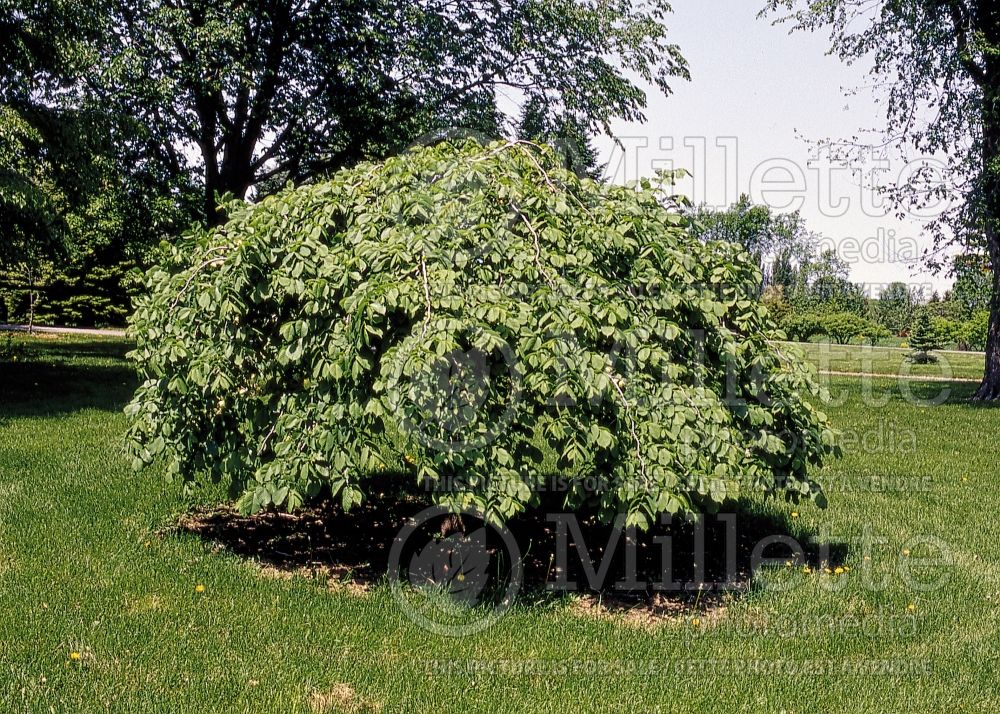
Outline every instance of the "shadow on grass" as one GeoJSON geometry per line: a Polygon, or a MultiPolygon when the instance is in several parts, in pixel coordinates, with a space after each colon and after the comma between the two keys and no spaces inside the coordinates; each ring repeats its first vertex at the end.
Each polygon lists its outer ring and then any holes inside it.
{"type": "Polygon", "coordinates": [[[978,385],[968,382],[940,382],[912,380],[905,383],[908,394],[901,394],[905,399],[909,394],[918,401],[933,405],[939,402],[945,404],[966,402],[971,399],[978,385]]]}
{"type": "Polygon", "coordinates": [[[964,382],[958,382],[938,383],[913,381],[909,385],[909,389],[914,398],[930,405],[939,404],[943,389],[947,389],[945,393],[947,400],[940,403],[947,405],[958,405],[980,409],[990,409],[1000,407],[1000,401],[974,401],[974,396],[979,387],[978,383],[964,382]]]}
{"type": "Polygon", "coordinates": [[[876,383],[875,394],[880,397],[886,396],[895,401],[900,401],[928,407],[945,406],[961,406],[986,409],[1000,407],[1000,401],[988,402],[974,401],[973,397],[979,387],[979,383],[922,380],[918,379],[898,379],[891,375],[872,375],[871,380],[876,383]]]}
{"type": "Polygon", "coordinates": [[[16,417],[46,416],[91,409],[116,412],[121,410],[131,397],[137,383],[135,371],[124,356],[131,347],[127,342],[106,340],[86,341],[66,341],[40,338],[31,340],[0,361],[0,419],[16,417]]]}
{"type": "MultiPolygon", "coordinates": [[[[754,549],[762,542],[771,543],[756,555],[816,568],[841,565],[848,551],[839,543],[822,548],[811,533],[800,532],[786,519],[737,505],[721,514],[703,516],[699,524],[679,520],[636,534],[631,548],[626,546],[628,534],[600,522],[594,514],[575,513],[579,528],[565,527],[563,536],[553,519],[559,511],[538,509],[521,515],[507,524],[522,554],[523,580],[520,599],[527,604],[551,599],[555,593],[570,591],[599,598],[603,609],[637,611],[651,617],[675,615],[694,606],[707,611],[723,603],[723,597],[750,591],[754,549]],[[801,554],[788,547],[791,540],[801,545],[801,554]],[[633,583],[623,584],[631,571],[633,583]],[[669,561],[669,575],[663,570],[669,561]]],[[[405,523],[429,505],[424,500],[380,494],[346,513],[330,501],[289,513],[265,512],[248,518],[227,507],[197,509],[182,518],[173,531],[194,534],[225,551],[254,560],[272,574],[313,576],[366,591],[386,577],[391,549],[405,523]]],[[[441,517],[431,527],[438,539],[455,531],[473,532],[479,525],[441,517]]],[[[499,538],[488,545],[492,555],[499,546],[499,538]]]]}

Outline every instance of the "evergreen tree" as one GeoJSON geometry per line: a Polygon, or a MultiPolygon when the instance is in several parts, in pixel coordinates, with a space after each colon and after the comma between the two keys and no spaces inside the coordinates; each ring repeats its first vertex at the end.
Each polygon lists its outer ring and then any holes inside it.
{"type": "Polygon", "coordinates": [[[591,136],[585,123],[580,118],[570,115],[553,116],[549,107],[538,98],[532,98],[525,103],[521,111],[516,132],[518,138],[551,144],[560,154],[567,168],[581,176],[598,180],[603,172],[604,166],[600,164],[597,152],[592,143],[591,136]]]}
{"type": "Polygon", "coordinates": [[[914,362],[920,364],[935,362],[937,358],[930,353],[934,350],[941,349],[940,340],[926,311],[920,311],[915,319],[910,338],[910,345],[913,350],[910,359],[914,362]]]}
{"type": "Polygon", "coordinates": [[[771,267],[770,274],[770,285],[775,286],[780,286],[785,294],[789,293],[795,286],[799,279],[799,271],[793,261],[792,250],[785,248],[776,257],[771,267]]]}

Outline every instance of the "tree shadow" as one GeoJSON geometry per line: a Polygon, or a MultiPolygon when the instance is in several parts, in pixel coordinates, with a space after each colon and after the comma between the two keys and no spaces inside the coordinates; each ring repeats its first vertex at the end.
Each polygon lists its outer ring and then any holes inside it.
{"type": "Polygon", "coordinates": [[[76,341],[68,342],[56,340],[40,339],[31,341],[0,362],[0,418],[48,416],[90,409],[114,412],[120,411],[131,398],[137,383],[136,372],[124,356],[131,347],[127,342],[114,340],[76,341]]]}
{"type": "Polygon", "coordinates": [[[1000,400],[988,401],[978,401],[974,399],[974,395],[978,391],[979,385],[970,383],[954,384],[948,403],[961,403],[967,406],[977,409],[994,409],[1000,407],[1000,400]]]}
{"type": "MultiPolygon", "coordinates": [[[[731,508],[696,521],[682,520],[659,524],[647,531],[631,533],[602,523],[593,512],[563,513],[547,508],[532,509],[507,523],[520,554],[524,580],[519,597],[524,604],[538,603],[567,592],[598,598],[603,609],[639,611],[647,616],[675,614],[693,608],[710,609],[751,589],[753,570],[762,557],[784,565],[807,566],[812,570],[842,565],[848,550],[841,544],[820,545],[812,533],[800,531],[786,518],[734,503],[731,508]]],[[[426,499],[378,493],[347,513],[329,500],[291,513],[267,512],[242,517],[230,507],[199,508],[184,516],[169,532],[194,534],[221,550],[255,561],[272,574],[305,575],[365,590],[384,580],[390,566],[390,552],[399,541],[402,528],[430,505],[426,499]]],[[[429,523],[425,542],[438,541],[455,532],[469,534],[482,524],[442,516],[429,523]]],[[[490,537],[488,548],[493,556],[503,545],[498,537],[490,537]]]]}
{"type": "MultiPolygon", "coordinates": [[[[913,403],[923,406],[962,406],[987,409],[1000,407],[1000,401],[988,402],[975,401],[974,396],[979,387],[979,383],[911,379],[899,381],[878,389],[879,395],[887,395],[892,400],[913,403]]],[[[894,379],[890,375],[886,381],[894,379]]]]}

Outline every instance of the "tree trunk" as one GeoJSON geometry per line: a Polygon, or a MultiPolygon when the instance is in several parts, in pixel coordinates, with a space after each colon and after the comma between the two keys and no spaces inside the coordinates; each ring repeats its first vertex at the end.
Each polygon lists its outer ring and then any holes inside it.
{"type": "Polygon", "coordinates": [[[230,156],[227,151],[220,166],[215,159],[211,163],[211,168],[206,169],[205,210],[207,224],[212,227],[224,224],[229,217],[218,207],[218,201],[228,194],[240,199],[245,199],[250,187],[253,176],[249,161],[230,156]]]}
{"type": "Polygon", "coordinates": [[[35,297],[34,269],[29,263],[28,270],[28,293],[29,303],[28,326],[28,334],[33,335],[34,323],[35,297]]]}
{"type": "MultiPolygon", "coordinates": [[[[987,249],[992,271],[992,283],[989,324],[985,349],[985,365],[983,381],[974,396],[975,400],[988,401],[1000,400],[1000,58],[987,53],[983,86],[982,131],[981,225],[986,237],[987,249]]],[[[989,15],[988,22],[985,15],[981,18],[985,25],[981,27],[987,36],[994,39],[1000,38],[1000,16],[994,8],[989,15]]]]}
{"type": "Polygon", "coordinates": [[[217,226],[223,222],[217,204],[221,191],[219,160],[216,150],[217,118],[209,96],[201,96],[196,99],[196,106],[201,122],[201,137],[200,146],[204,162],[204,207],[206,224],[210,227],[217,226]]]}
{"type": "Polygon", "coordinates": [[[216,201],[216,186],[208,182],[207,177],[206,180],[204,199],[204,210],[206,223],[210,228],[220,224],[216,201]]]}
{"type": "Polygon", "coordinates": [[[984,378],[974,397],[976,400],[989,401],[1000,399],[1000,238],[994,230],[988,230],[988,237],[990,248],[990,257],[992,265],[992,286],[989,325],[987,335],[984,378]]]}

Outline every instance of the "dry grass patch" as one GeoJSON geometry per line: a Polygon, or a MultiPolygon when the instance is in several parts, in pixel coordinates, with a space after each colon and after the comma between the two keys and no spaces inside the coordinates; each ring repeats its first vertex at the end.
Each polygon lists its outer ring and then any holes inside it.
{"type": "Polygon", "coordinates": [[[372,714],[382,711],[382,704],[369,699],[358,694],[352,686],[346,683],[338,683],[330,689],[323,691],[316,690],[310,694],[308,702],[311,710],[317,714],[325,714],[335,712],[343,712],[353,714],[372,714]]]}

